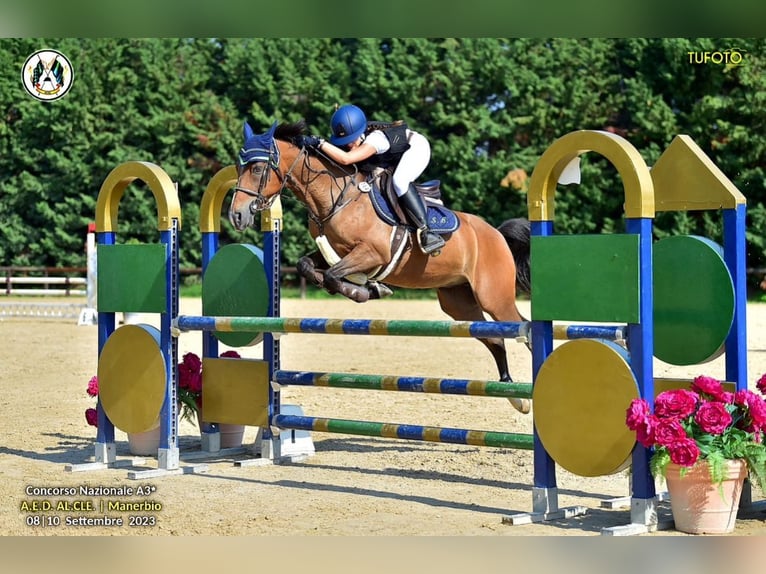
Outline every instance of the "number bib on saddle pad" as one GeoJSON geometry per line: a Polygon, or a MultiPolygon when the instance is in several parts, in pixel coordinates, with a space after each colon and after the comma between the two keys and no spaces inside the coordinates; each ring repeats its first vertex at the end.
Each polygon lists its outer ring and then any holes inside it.
{"type": "MultiPolygon", "coordinates": [[[[447,234],[456,231],[459,227],[460,223],[454,212],[444,206],[437,195],[435,200],[426,194],[422,193],[427,209],[427,221],[431,231],[441,234],[447,234]]],[[[377,214],[383,221],[392,226],[399,225],[407,222],[401,222],[395,213],[388,198],[383,193],[379,184],[379,178],[362,183],[359,187],[361,191],[368,193],[372,204],[377,214]]],[[[438,181],[416,184],[416,188],[433,187],[438,191],[438,181]]]]}

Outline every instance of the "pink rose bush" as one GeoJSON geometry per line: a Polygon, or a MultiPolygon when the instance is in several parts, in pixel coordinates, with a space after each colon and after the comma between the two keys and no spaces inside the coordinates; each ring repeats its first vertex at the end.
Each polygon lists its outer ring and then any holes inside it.
{"type": "Polygon", "coordinates": [[[719,380],[706,376],[695,377],[690,389],[669,390],[656,395],[653,413],[648,402],[641,398],[633,400],[626,412],[626,426],[636,433],[636,440],[645,447],[653,450],[650,466],[652,474],[664,476],[669,462],[685,467],[692,467],[699,461],[704,461],[709,465],[712,479],[720,484],[724,475],[724,461],[728,459],[745,459],[751,479],[758,483],[762,491],[766,492],[766,444],[763,439],[766,432],[766,401],[762,395],[766,395],[766,373],[755,383],[760,395],[749,390],[742,390],[732,393],[727,391],[719,380]]]}
{"type": "MultiPolygon", "coordinates": [[[[89,380],[86,391],[90,397],[97,397],[99,392],[98,379],[95,375],[89,380]]],[[[85,410],[85,417],[86,421],[89,425],[97,427],[98,425],[98,421],[97,410],[94,408],[89,408],[85,410]]]]}
{"type": "MultiPolygon", "coordinates": [[[[202,361],[195,353],[186,353],[178,365],[178,399],[181,406],[181,418],[193,423],[197,421],[197,415],[202,405],[202,361]]],[[[226,351],[219,356],[223,358],[240,358],[240,355],[235,351],[226,351]]]]}

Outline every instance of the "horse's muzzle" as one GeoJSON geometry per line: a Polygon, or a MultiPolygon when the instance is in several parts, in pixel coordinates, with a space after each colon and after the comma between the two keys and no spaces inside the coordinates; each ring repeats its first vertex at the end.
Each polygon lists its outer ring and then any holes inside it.
{"type": "Polygon", "coordinates": [[[234,209],[229,209],[229,220],[233,227],[238,231],[242,231],[253,225],[255,220],[254,212],[251,208],[238,210],[234,209]]]}

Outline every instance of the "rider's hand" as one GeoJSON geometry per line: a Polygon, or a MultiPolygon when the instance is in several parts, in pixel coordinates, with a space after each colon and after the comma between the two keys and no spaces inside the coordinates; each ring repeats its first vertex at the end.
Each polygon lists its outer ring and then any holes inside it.
{"type": "Polygon", "coordinates": [[[317,149],[324,141],[323,139],[317,136],[311,135],[301,135],[296,138],[296,144],[301,147],[305,147],[317,149]]]}

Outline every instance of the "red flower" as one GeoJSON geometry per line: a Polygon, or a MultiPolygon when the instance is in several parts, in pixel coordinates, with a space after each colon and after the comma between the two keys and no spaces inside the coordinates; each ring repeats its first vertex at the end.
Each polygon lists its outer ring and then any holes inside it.
{"type": "Polygon", "coordinates": [[[193,373],[189,375],[188,381],[188,389],[193,393],[201,393],[202,389],[202,373],[193,373]]]}
{"type": "Polygon", "coordinates": [[[85,418],[88,424],[92,426],[98,426],[98,421],[97,410],[94,408],[88,408],[85,412],[85,418]]]}
{"type": "Polygon", "coordinates": [[[241,358],[238,352],[234,351],[235,350],[230,350],[220,354],[220,357],[225,358],[241,358]]]}
{"type": "Polygon", "coordinates": [[[715,435],[719,435],[723,433],[730,424],[731,426],[733,420],[731,415],[723,404],[719,402],[706,401],[701,404],[694,418],[695,421],[703,431],[715,435]]]}
{"type": "Polygon", "coordinates": [[[695,440],[688,438],[683,438],[670,445],[667,448],[672,462],[676,464],[689,467],[694,465],[698,458],[699,458],[700,452],[695,440]]]}
{"type": "Polygon", "coordinates": [[[654,434],[656,443],[660,445],[669,447],[678,441],[687,437],[686,432],[681,424],[678,420],[670,419],[657,419],[657,423],[654,427],[654,434]]]}
{"type": "Polygon", "coordinates": [[[198,370],[191,369],[184,363],[179,363],[178,367],[179,379],[179,387],[186,389],[190,388],[192,378],[199,374],[198,370]]]}
{"type": "Polygon", "coordinates": [[[686,417],[693,413],[698,400],[698,395],[691,391],[684,389],[678,389],[663,392],[658,395],[655,400],[655,415],[659,418],[664,418],[677,419],[686,417]]]}
{"type": "Polygon", "coordinates": [[[748,404],[749,414],[755,427],[761,430],[766,429],[766,401],[765,401],[753,393],[753,400],[748,404]]]}
{"type": "Polygon", "coordinates": [[[702,394],[708,395],[709,397],[726,402],[723,397],[725,392],[720,381],[712,377],[706,376],[697,376],[694,380],[691,386],[692,390],[702,394]]]}
{"type": "Polygon", "coordinates": [[[636,430],[640,425],[644,424],[646,420],[650,415],[650,409],[647,401],[639,398],[640,399],[634,399],[630,404],[626,412],[626,425],[631,430],[636,430]]]}
{"type": "Polygon", "coordinates": [[[97,376],[94,375],[88,382],[87,390],[87,394],[92,397],[98,396],[99,391],[98,380],[97,376]]]}
{"type": "Polygon", "coordinates": [[[757,394],[745,389],[738,391],[735,396],[734,403],[747,409],[746,414],[737,426],[748,432],[757,433],[766,427],[766,402],[757,394]]]}
{"type": "Polygon", "coordinates": [[[654,429],[656,422],[656,417],[651,415],[649,405],[644,399],[639,398],[633,400],[626,412],[626,424],[629,429],[636,432],[637,441],[644,446],[649,448],[653,445],[655,440],[654,429]]]}
{"type": "Polygon", "coordinates": [[[762,394],[766,395],[766,373],[764,373],[757,382],[756,387],[762,394]]]}
{"type": "Polygon", "coordinates": [[[183,357],[182,364],[186,367],[193,372],[201,372],[202,366],[202,361],[196,354],[192,353],[186,353],[183,357]]]}
{"type": "Polygon", "coordinates": [[[645,447],[649,448],[653,446],[655,442],[655,429],[658,419],[652,416],[647,418],[635,428],[636,436],[636,440],[645,447]]]}

